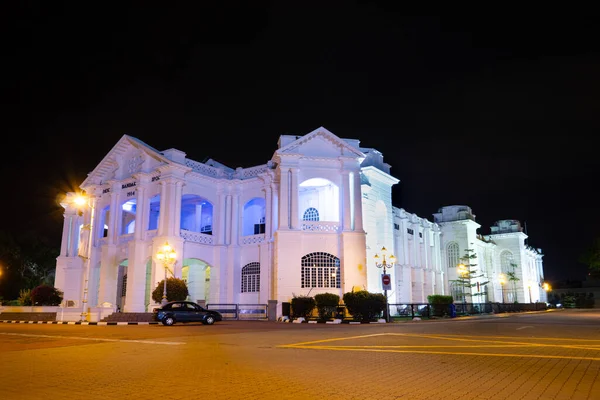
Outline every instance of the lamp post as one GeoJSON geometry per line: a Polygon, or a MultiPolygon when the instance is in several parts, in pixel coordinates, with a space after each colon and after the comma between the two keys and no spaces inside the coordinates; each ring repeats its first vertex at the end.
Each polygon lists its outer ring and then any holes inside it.
{"type": "Polygon", "coordinates": [[[93,230],[95,215],[95,207],[93,201],[88,195],[76,195],[73,201],[78,209],[81,211],[86,208],[90,208],[90,218],[89,223],[82,226],[81,229],[82,233],[88,231],[85,235],[81,234],[80,247],[77,254],[85,260],[85,273],[83,285],[81,322],[87,321],[88,314],[87,310],[89,277],[91,265],[91,258],[94,233],[93,235],[93,230]]]}
{"type": "Polygon", "coordinates": [[[467,284],[467,277],[469,273],[468,269],[467,269],[466,265],[461,263],[457,265],[459,274],[462,278],[463,284],[463,302],[465,306],[465,310],[464,310],[466,313],[466,298],[467,292],[466,288],[467,284]]]}
{"type": "Polygon", "coordinates": [[[545,300],[548,304],[548,293],[551,289],[551,285],[546,282],[544,282],[542,286],[545,292],[545,300]]]}
{"type": "Polygon", "coordinates": [[[532,282],[530,281],[528,281],[528,287],[529,297],[530,303],[533,303],[532,299],[532,295],[531,290],[532,282]]]}
{"type": "Polygon", "coordinates": [[[157,252],[156,257],[157,261],[163,263],[165,271],[164,283],[163,288],[163,294],[161,302],[163,306],[168,302],[167,297],[167,272],[169,268],[175,264],[176,260],[176,253],[173,247],[167,242],[162,246],[161,246],[157,252]]]}
{"type": "Polygon", "coordinates": [[[383,268],[382,283],[384,287],[385,304],[384,317],[385,321],[389,323],[389,312],[387,292],[387,288],[390,282],[384,282],[384,279],[389,279],[386,272],[387,268],[391,268],[395,262],[396,257],[392,254],[388,257],[386,248],[382,247],[381,251],[382,257],[381,263],[380,260],[379,254],[375,254],[374,258],[375,264],[378,268],[383,268]]]}
{"type": "Polygon", "coordinates": [[[505,297],[504,292],[505,294],[504,287],[504,286],[506,282],[506,278],[505,274],[501,273],[499,276],[499,280],[501,285],[502,291],[502,303],[505,303],[505,297]]]}

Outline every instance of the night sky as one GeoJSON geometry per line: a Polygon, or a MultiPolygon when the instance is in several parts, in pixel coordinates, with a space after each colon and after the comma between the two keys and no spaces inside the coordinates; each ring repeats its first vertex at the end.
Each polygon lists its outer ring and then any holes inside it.
{"type": "Polygon", "coordinates": [[[321,125],[340,137],[361,139],[361,146],[378,148],[400,182],[394,189],[394,205],[429,219],[441,206],[463,204],[471,206],[484,235],[497,219],[517,219],[527,226],[528,244],[542,249],[547,280],[585,279],[586,267],[576,261],[597,234],[599,218],[596,196],[600,115],[600,62],[598,17],[584,12],[572,16],[563,11],[555,16],[489,13],[409,17],[381,2],[341,2],[303,3],[258,1],[188,8],[162,2],[160,7],[124,2],[116,7],[93,7],[87,2],[22,2],[4,8],[2,26],[3,189],[0,229],[16,232],[31,229],[59,246],[63,214],[56,198],[79,185],[125,133],[160,150],[176,147],[198,162],[210,157],[234,168],[263,164],[271,158],[281,134],[305,135],[321,125]]]}

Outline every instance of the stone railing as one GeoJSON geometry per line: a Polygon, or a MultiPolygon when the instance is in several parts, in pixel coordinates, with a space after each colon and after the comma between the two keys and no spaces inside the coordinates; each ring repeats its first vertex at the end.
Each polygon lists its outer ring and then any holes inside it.
{"type": "Polygon", "coordinates": [[[185,165],[192,168],[193,171],[203,175],[216,178],[233,179],[238,179],[243,180],[257,177],[259,175],[269,170],[269,165],[267,164],[262,165],[249,168],[238,168],[234,171],[226,170],[221,168],[215,167],[189,159],[185,159],[185,165]]]}
{"type": "Polygon", "coordinates": [[[329,232],[333,233],[338,232],[340,228],[340,224],[337,222],[319,221],[315,222],[311,221],[302,221],[301,230],[304,231],[325,233],[329,232]]]}
{"type": "Polygon", "coordinates": [[[258,235],[253,235],[245,236],[241,238],[241,244],[244,245],[248,245],[257,244],[262,242],[266,239],[264,234],[256,234],[258,235]]]}
{"type": "Polygon", "coordinates": [[[266,165],[262,165],[254,167],[244,169],[242,168],[238,168],[235,173],[234,172],[233,178],[242,180],[256,177],[260,174],[265,172],[268,170],[268,166],[265,164],[266,165]]]}
{"type": "Polygon", "coordinates": [[[208,235],[203,233],[195,232],[181,229],[180,232],[180,236],[187,241],[196,243],[205,244],[210,244],[210,245],[214,244],[214,238],[212,235],[208,235]]]}
{"type": "Polygon", "coordinates": [[[221,178],[226,176],[228,174],[224,170],[214,167],[195,161],[189,159],[185,159],[185,165],[192,168],[193,171],[204,175],[217,178],[221,178]]]}

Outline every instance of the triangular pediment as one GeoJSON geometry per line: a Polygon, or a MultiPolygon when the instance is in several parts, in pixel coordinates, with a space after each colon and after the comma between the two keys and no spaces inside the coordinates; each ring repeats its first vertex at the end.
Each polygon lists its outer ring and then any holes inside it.
{"type": "Polygon", "coordinates": [[[347,157],[364,158],[365,154],[355,147],[351,146],[348,142],[340,138],[323,127],[321,127],[305,135],[299,137],[277,150],[276,155],[282,156],[289,155],[293,155],[314,158],[332,158],[347,157]]]}
{"type": "Polygon", "coordinates": [[[138,139],[127,135],[124,135],[87,177],[81,185],[82,188],[92,185],[101,185],[112,179],[116,179],[121,180],[126,179],[136,173],[143,172],[149,172],[154,170],[161,165],[172,163],[157,150],[138,139]]]}

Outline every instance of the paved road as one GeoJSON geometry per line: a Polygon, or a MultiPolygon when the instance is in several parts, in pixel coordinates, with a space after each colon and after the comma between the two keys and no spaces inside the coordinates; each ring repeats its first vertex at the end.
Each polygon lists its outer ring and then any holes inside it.
{"type": "Polygon", "coordinates": [[[193,324],[168,327],[157,325],[90,326],[78,325],[0,324],[0,399],[200,399],[462,399],[600,399],[600,310],[562,310],[544,313],[514,314],[493,317],[362,325],[298,324],[269,322],[227,321],[208,326],[193,324]]]}

